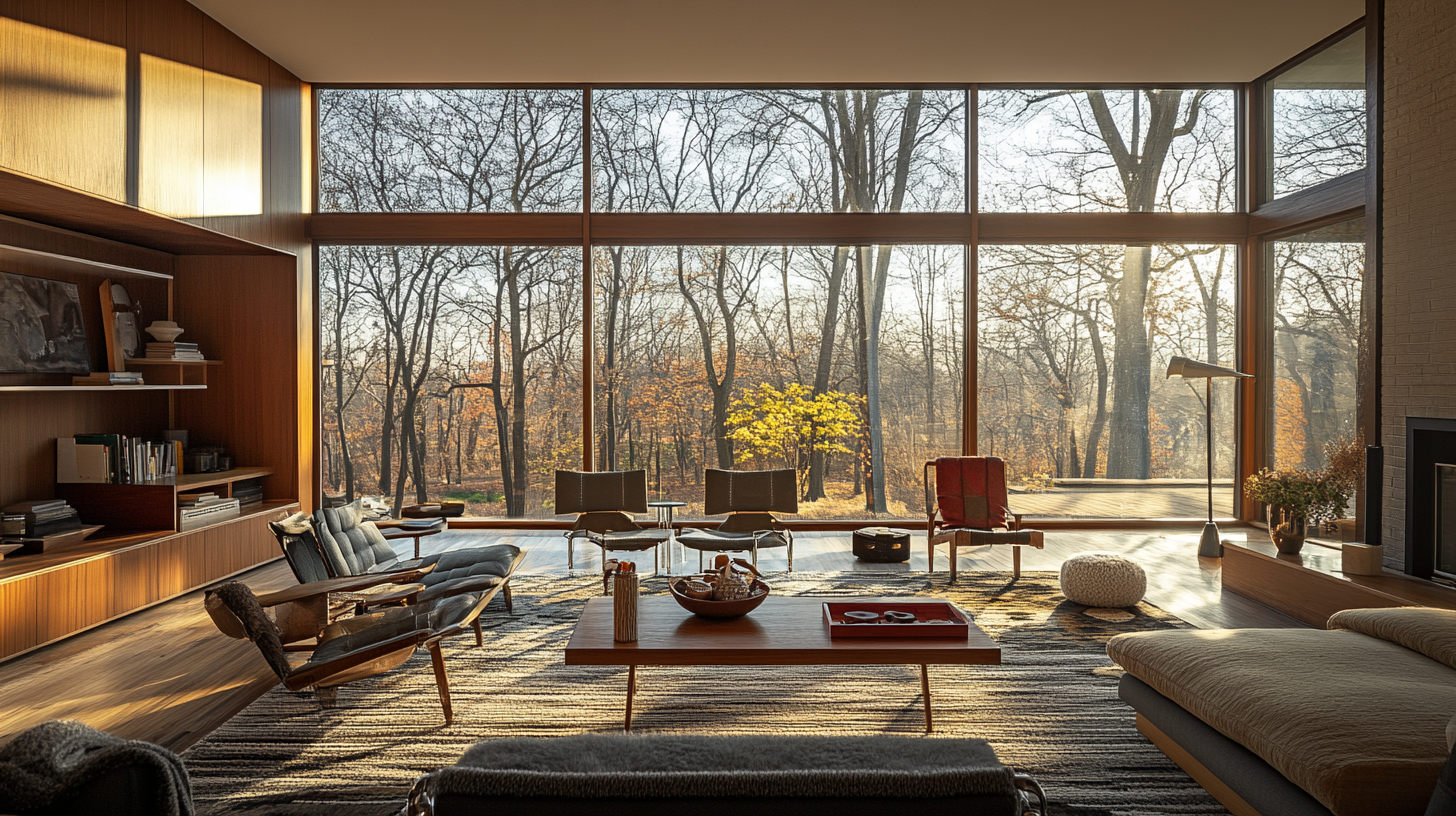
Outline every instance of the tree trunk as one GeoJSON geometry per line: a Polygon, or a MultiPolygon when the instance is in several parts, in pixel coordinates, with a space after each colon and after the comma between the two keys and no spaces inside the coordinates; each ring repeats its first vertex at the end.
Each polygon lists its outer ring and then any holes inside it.
{"type": "Polygon", "coordinates": [[[1151,383],[1151,349],[1148,339],[1145,310],[1151,263],[1151,249],[1146,246],[1130,246],[1125,249],[1123,268],[1113,312],[1115,351],[1112,370],[1112,405],[1106,476],[1111,479],[1148,479],[1151,460],[1149,410],[1151,383]]]}
{"type": "Polygon", "coordinates": [[[526,402],[525,369],[526,358],[525,339],[522,324],[523,313],[519,280],[519,261],[512,250],[507,248],[506,255],[507,284],[510,308],[511,368],[511,400],[512,473],[516,498],[515,516],[525,516],[528,476],[526,458],[526,402]]]}
{"type": "Polygon", "coordinates": [[[1097,375],[1097,383],[1096,408],[1093,422],[1086,438],[1082,472],[1082,478],[1097,478],[1098,450],[1107,423],[1108,369],[1105,348],[1101,337],[1100,330],[1090,312],[1084,312],[1081,317],[1088,330],[1094,357],[1097,375]]]}
{"type": "MultiPolygon", "coordinates": [[[[837,330],[840,318],[841,296],[849,252],[849,247],[837,247],[830,271],[826,304],[817,359],[812,396],[816,397],[827,392],[831,375],[837,330]]],[[[826,498],[825,484],[826,458],[824,452],[811,450],[808,478],[804,497],[806,501],[815,501],[826,498]]]]}

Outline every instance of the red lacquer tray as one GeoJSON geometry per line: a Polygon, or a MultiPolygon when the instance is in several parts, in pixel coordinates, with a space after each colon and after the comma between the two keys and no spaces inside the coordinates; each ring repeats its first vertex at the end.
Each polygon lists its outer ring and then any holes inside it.
{"type": "Polygon", "coordinates": [[[968,637],[970,625],[968,614],[949,601],[896,601],[850,602],[826,602],[822,605],[824,623],[832,638],[956,638],[964,640],[968,637]],[[888,610],[908,612],[917,616],[914,623],[850,623],[844,616],[844,612],[859,611],[882,613],[888,610]]]}

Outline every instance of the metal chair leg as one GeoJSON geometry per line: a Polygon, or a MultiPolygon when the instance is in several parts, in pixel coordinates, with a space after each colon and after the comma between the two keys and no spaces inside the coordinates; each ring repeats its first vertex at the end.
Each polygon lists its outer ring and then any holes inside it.
{"type": "Polygon", "coordinates": [[[567,537],[568,545],[568,568],[569,570],[574,568],[574,538],[569,536],[567,537]]]}

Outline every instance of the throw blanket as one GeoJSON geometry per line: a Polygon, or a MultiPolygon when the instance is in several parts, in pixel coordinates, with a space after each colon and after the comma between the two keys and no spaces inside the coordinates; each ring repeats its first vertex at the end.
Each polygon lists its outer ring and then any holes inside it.
{"type": "Polygon", "coordinates": [[[72,719],[47,722],[25,731],[0,750],[0,812],[28,814],[48,811],[66,798],[109,771],[131,767],[150,767],[164,783],[157,786],[152,801],[134,803],[137,810],[163,816],[192,816],[193,807],[188,776],[179,758],[165,748],[142,741],[125,740],[72,719]]]}

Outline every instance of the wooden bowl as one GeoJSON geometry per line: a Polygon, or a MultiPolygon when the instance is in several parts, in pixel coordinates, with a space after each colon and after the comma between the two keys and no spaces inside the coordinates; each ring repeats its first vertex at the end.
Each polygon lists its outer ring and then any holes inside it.
{"type": "Polygon", "coordinates": [[[685,596],[678,591],[676,583],[684,578],[678,578],[669,582],[670,593],[680,606],[692,613],[705,618],[728,619],[744,616],[762,604],[771,591],[769,586],[761,580],[755,578],[751,586],[756,590],[762,590],[757,594],[746,598],[726,601],[696,599],[685,596]]]}

